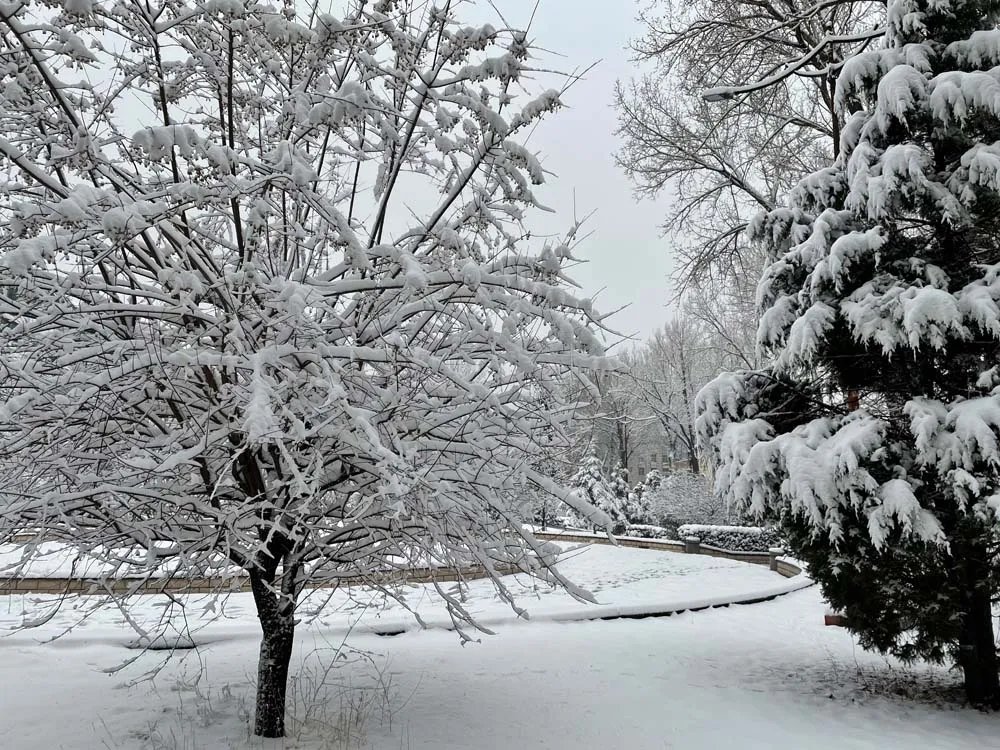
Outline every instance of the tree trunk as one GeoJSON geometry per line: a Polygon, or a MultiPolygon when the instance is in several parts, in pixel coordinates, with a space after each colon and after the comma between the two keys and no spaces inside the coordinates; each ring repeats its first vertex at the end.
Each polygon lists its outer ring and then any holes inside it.
{"type": "Polygon", "coordinates": [[[620,465],[627,468],[628,464],[629,455],[631,451],[629,429],[629,427],[626,421],[627,417],[618,422],[619,454],[619,461],[620,465]]]}
{"type": "Polygon", "coordinates": [[[692,473],[696,474],[700,474],[700,466],[696,448],[689,447],[689,466],[692,473]]]}
{"type": "Polygon", "coordinates": [[[959,663],[963,670],[966,694],[971,704],[983,707],[1000,708],[1000,682],[994,632],[991,599],[988,589],[980,584],[966,596],[967,605],[962,617],[962,630],[959,648],[959,663]]]}
{"type": "Polygon", "coordinates": [[[258,574],[251,574],[250,579],[262,632],[262,637],[259,655],[254,734],[268,738],[285,737],[286,691],[290,660],[294,641],[294,619],[291,607],[282,606],[270,583],[265,581],[258,574]]]}
{"type": "Polygon", "coordinates": [[[848,389],[846,402],[848,410],[852,412],[857,411],[860,407],[860,392],[856,389],[848,389]]]}

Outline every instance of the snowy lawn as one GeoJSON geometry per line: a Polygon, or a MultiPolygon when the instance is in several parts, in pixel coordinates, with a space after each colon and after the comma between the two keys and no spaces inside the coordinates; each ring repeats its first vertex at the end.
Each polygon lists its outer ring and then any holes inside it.
{"type": "MultiPolygon", "coordinates": [[[[59,641],[42,643],[73,625],[84,603],[77,599],[41,627],[0,638],[0,660],[4,676],[5,747],[20,748],[367,748],[715,748],[739,741],[741,748],[982,748],[996,746],[1000,720],[991,715],[929,703],[935,687],[946,686],[952,697],[957,678],[938,668],[902,669],[856,648],[846,631],[821,625],[824,606],[815,587],[767,603],[640,620],[512,624],[461,648],[457,634],[435,630],[385,638],[356,630],[344,650],[346,626],[359,615],[332,612],[348,599],[342,592],[299,630],[294,668],[300,674],[290,692],[292,739],[268,745],[249,739],[246,728],[256,656],[257,632],[248,595],[233,595],[208,626],[210,597],[190,597],[187,615],[201,649],[177,653],[164,664],[165,654],[123,649],[134,635],[120,614],[105,606],[59,641]],[[154,683],[141,678],[159,667],[154,683]],[[104,670],[136,660],[111,675],[104,670]]],[[[563,569],[604,601],[618,603],[671,592],[679,598],[765,586],[778,577],[764,568],[715,559],[653,551],[593,547],[570,556],[563,569]]],[[[39,613],[45,597],[5,597],[2,614],[4,628],[20,623],[25,611],[39,613]]],[[[469,599],[474,611],[498,617],[503,607],[479,581],[469,599]]],[[[147,626],[163,611],[164,597],[142,597],[130,613],[147,626]]],[[[530,610],[577,606],[561,594],[542,592],[522,603],[530,610]]],[[[429,615],[432,611],[425,587],[414,587],[411,603],[429,615]]]]}

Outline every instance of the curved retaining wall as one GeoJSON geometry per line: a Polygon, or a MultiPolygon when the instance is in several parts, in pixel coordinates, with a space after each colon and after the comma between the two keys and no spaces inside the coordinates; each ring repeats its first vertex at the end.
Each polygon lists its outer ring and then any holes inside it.
{"type": "MultiPolygon", "coordinates": [[[[102,579],[95,578],[24,577],[0,578],[0,595],[31,593],[66,594],[155,594],[162,593],[183,594],[247,592],[251,590],[249,580],[246,576],[221,576],[213,578],[188,578],[178,577],[166,578],[126,577],[102,579]]],[[[487,577],[487,572],[482,567],[476,566],[460,571],[448,568],[418,568],[397,571],[386,575],[376,583],[385,585],[404,583],[452,582],[460,580],[472,580],[487,577]]],[[[336,588],[375,583],[371,577],[345,577],[309,586],[312,588],[336,588]]],[[[498,567],[501,572],[508,571],[498,567]]]]}
{"type": "Polygon", "coordinates": [[[615,537],[614,543],[605,535],[586,532],[549,532],[535,531],[534,535],[539,539],[586,544],[590,543],[611,544],[627,547],[662,550],[679,553],[707,555],[752,564],[767,565],[787,579],[804,573],[803,565],[793,559],[766,552],[736,552],[698,543],[635,537],[615,537]]]}

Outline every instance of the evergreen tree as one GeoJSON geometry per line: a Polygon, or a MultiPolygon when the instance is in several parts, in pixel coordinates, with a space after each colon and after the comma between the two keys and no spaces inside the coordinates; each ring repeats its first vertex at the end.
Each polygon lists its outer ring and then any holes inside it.
{"type": "Polygon", "coordinates": [[[653,520],[653,500],[664,479],[663,475],[659,470],[653,469],[647,473],[646,477],[634,486],[630,495],[630,504],[629,519],[631,523],[640,524],[651,524],[653,520]]]}
{"type": "Polygon", "coordinates": [[[609,529],[614,533],[621,533],[625,528],[627,521],[624,505],[627,499],[627,484],[617,475],[613,480],[605,474],[600,459],[592,453],[585,458],[580,467],[570,480],[570,486],[580,494],[595,507],[606,514],[613,521],[609,529]],[[625,496],[620,495],[622,485],[625,489],[625,496]]]}
{"type": "Polygon", "coordinates": [[[628,469],[620,463],[611,474],[611,485],[612,491],[615,496],[622,520],[625,524],[640,523],[646,523],[636,496],[629,486],[628,477],[628,469]]]}
{"type": "Polygon", "coordinates": [[[657,490],[664,481],[664,475],[660,470],[652,469],[647,474],[642,483],[642,488],[643,494],[648,492],[657,490]]]}
{"type": "Polygon", "coordinates": [[[783,207],[759,216],[749,231],[773,259],[757,291],[763,309],[757,341],[774,359],[770,371],[727,373],[705,388],[699,396],[699,430],[718,460],[717,488],[750,511],[780,520],[796,554],[805,559],[832,604],[843,609],[863,644],[907,658],[953,659],[962,667],[969,700],[980,705],[1000,705],[991,605],[998,591],[998,511],[1000,507],[1000,30],[1000,1],[889,0],[885,46],[847,58],[839,74],[835,101],[845,120],[840,151],[832,165],[800,181],[783,207]]]}
{"type": "Polygon", "coordinates": [[[620,503],[626,503],[631,492],[628,483],[628,469],[619,463],[611,474],[610,481],[613,492],[620,503]]]}

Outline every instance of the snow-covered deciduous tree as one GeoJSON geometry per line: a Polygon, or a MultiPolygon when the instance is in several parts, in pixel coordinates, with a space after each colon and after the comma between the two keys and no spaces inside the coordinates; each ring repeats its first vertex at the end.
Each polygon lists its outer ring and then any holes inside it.
{"type": "Polygon", "coordinates": [[[631,352],[626,351],[617,356],[622,370],[602,374],[597,381],[601,399],[592,405],[588,413],[578,415],[581,420],[589,421],[589,432],[588,449],[598,455],[609,472],[620,466],[628,466],[641,448],[645,437],[642,421],[637,413],[637,399],[629,373],[634,367],[634,357],[631,352]]]}
{"type": "Polygon", "coordinates": [[[662,229],[670,237],[676,270],[674,280],[684,301],[685,315],[704,325],[723,358],[742,362],[734,366],[752,368],[760,365],[750,332],[755,328],[752,286],[766,262],[745,234],[750,220],[757,212],[773,210],[800,176],[826,165],[838,150],[844,117],[835,104],[835,79],[846,58],[877,43],[883,32],[885,8],[880,0],[655,0],[639,13],[643,34],[630,44],[642,72],[634,81],[617,85],[616,98],[622,143],[617,158],[643,197],[670,196],[662,229]]]}
{"type": "Polygon", "coordinates": [[[865,644],[908,657],[953,658],[963,670],[968,698],[978,704],[1000,706],[992,606],[998,595],[1000,483],[1000,91],[1000,4],[994,0],[889,0],[885,46],[847,58],[836,82],[836,105],[843,121],[839,155],[831,165],[801,180],[784,206],[760,215],[751,231],[773,258],[758,288],[762,311],[758,340],[774,357],[773,369],[724,374],[699,394],[700,430],[718,460],[717,487],[747,510],[780,518],[794,547],[865,644]]]}
{"type": "Polygon", "coordinates": [[[643,493],[643,502],[648,507],[652,522],[675,533],[679,526],[685,524],[710,524],[731,523],[736,520],[736,515],[729,512],[725,501],[713,492],[710,481],[703,476],[685,472],[675,472],[663,478],[656,488],[643,493]]]}
{"type": "Polygon", "coordinates": [[[640,394],[636,387],[635,372],[640,363],[638,357],[639,348],[620,351],[614,358],[615,368],[599,374],[596,380],[597,390],[596,394],[588,383],[571,382],[566,389],[566,400],[575,404],[571,432],[574,449],[564,456],[565,476],[572,475],[588,455],[596,454],[608,476],[621,467],[633,469],[650,450],[661,447],[664,441],[654,419],[643,406],[640,394]]]}
{"type": "MultiPolygon", "coordinates": [[[[705,353],[710,353],[713,361],[724,366],[718,371],[737,368],[756,369],[762,365],[761,351],[756,345],[757,314],[756,297],[756,288],[759,272],[763,270],[764,263],[755,259],[747,261],[748,268],[757,269],[757,274],[735,275],[727,279],[709,278],[691,283],[685,290],[682,307],[683,315],[695,322],[705,333],[705,353]]],[[[753,254],[759,258],[763,254],[758,251],[753,254]]]]}
{"type": "Polygon", "coordinates": [[[670,444],[687,462],[691,472],[696,473],[700,471],[699,449],[695,427],[695,397],[702,386],[733,363],[721,357],[721,351],[714,345],[705,326],[690,316],[681,314],[674,317],[654,333],[638,352],[632,372],[632,389],[639,406],[637,414],[652,419],[670,444]]]}
{"type": "MultiPolygon", "coordinates": [[[[68,0],[63,3],[6,2],[0,10],[4,54],[0,83],[0,448],[4,463],[2,537],[27,528],[117,561],[124,550],[143,551],[150,566],[170,561],[177,576],[233,565],[249,578],[262,629],[255,733],[279,737],[284,731],[285,692],[299,596],[304,587],[358,577],[383,586],[390,570],[415,565],[479,566],[495,579],[511,568],[561,582],[548,548],[534,540],[510,511],[509,491],[526,480],[562,498],[596,526],[609,519],[529,467],[538,435],[562,436],[559,379],[566,369],[603,366],[589,303],[566,292],[562,267],[573,239],[528,251],[522,221],[546,172],[522,141],[537,120],[561,106],[556,89],[522,100],[530,57],[525,32],[458,24],[453,3],[357,2],[337,18],[316,6],[213,0],[204,3],[68,0]]],[[[458,598],[439,588],[459,626],[471,624],[458,598]]]]}
{"type": "Polygon", "coordinates": [[[577,450],[569,459],[571,474],[584,456],[592,453],[599,457],[608,476],[625,467],[641,480],[648,468],[670,466],[679,460],[686,461],[690,471],[699,472],[700,463],[695,426],[694,398],[699,389],[722,371],[754,362],[753,340],[747,341],[746,330],[751,313],[743,310],[735,317],[736,306],[725,303],[717,305],[700,298],[697,314],[689,311],[687,306],[651,335],[648,340],[618,354],[616,371],[603,373],[597,382],[601,400],[588,403],[582,389],[573,390],[575,402],[583,404],[575,414],[573,435],[577,450]]]}

